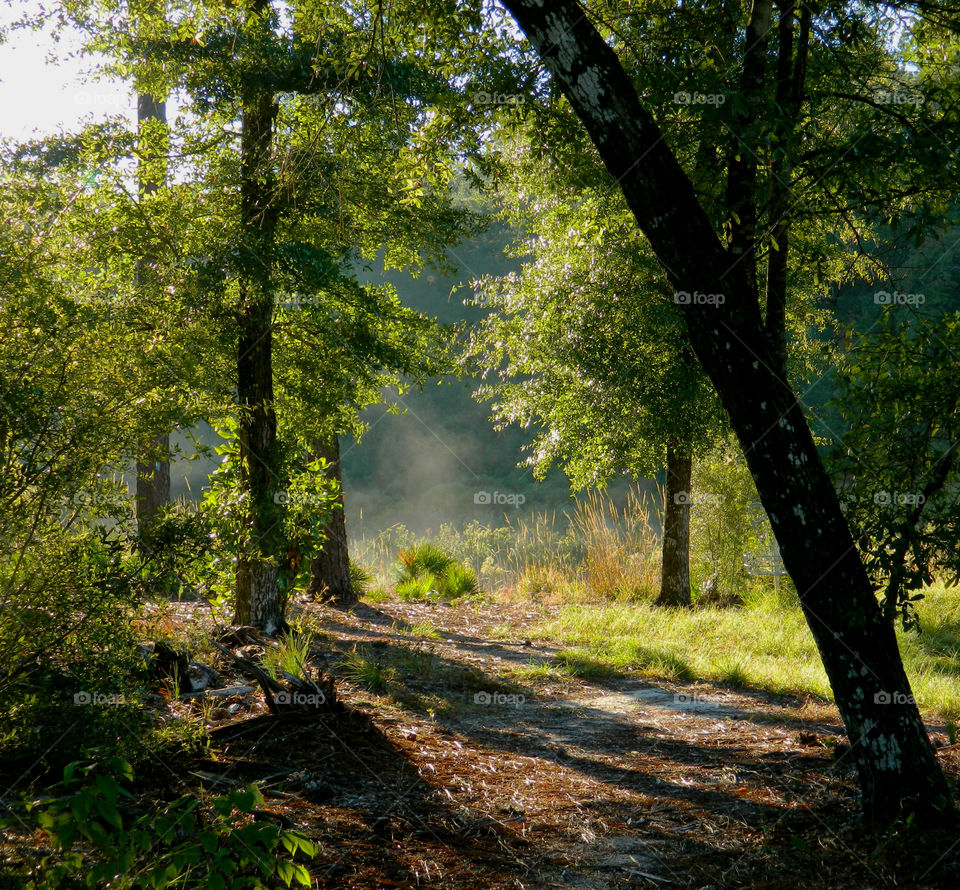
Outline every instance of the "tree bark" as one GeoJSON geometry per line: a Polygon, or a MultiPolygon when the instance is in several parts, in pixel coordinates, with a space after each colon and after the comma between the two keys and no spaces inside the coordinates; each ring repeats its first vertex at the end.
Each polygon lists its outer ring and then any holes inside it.
{"type": "Polygon", "coordinates": [[[633,213],[675,289],[721,296],[713,301],[685,301],[683,310],[692,347],[717,389],[744,452],[826,670],[851,743],[850,754],[857,768],[866,822],[886,825],[908,811],[936,819],[950,804],[950,795],[905,675],[892,624],[885,622],[796,397],[777,374],[756,295],[756,281],[720,242],[683,171],[613,52],[574,0],[505,0],[505,4],[540,54],[590,134],[611,175],[617,180],[633,213]]]}
{"type": "Polygon", "coordinates": [[[689,607],[691,603],[691,592],[689,568],[690,521],[690,495],[692,471],[692,459],[690,453],[678,443],[671,441],[667,447],[666,483],[664,493],[664,515],[662,539],[662,559],[660,591],[656,601],[656,605],[689,607]]]}
{"type": "Polygon", "coordinates": [[[315,456],[324,458],[327,462],[326,477],[337,485],[337,498],[325,528],[325,539],[322,551],[311,561],[311,575],[307,593],[317,598],[341,606],[354,604],[358,599],[352,585],[342,486],[339,439],[335,434],[330,439],[317,443],[315,456]]]}
{"type": "MultiPolygon", "coordinates": [[[[135,505],[138,528],[142,534],[170,501],[170,438],[168,433],[162,433],[154,438],[136,465],[136,490],[135,505]]],[[[151,95],[139,93],[137,99],[138,128],[142,131],[145,122],[153,121],[166,124],[165,102],[151,95]]],[[[160,185],[149,177],[141,177],[139,185],[141,195],[152,195],[160,185]]],[[[150,256],[145,254],[138,263],[137,274],[138,280],[143,278],[150,256]]]]}
{"type": "MultiPolygon", "coordinates": [[[[241,302],[238,321],[237,388],[239,407],[239,478],[246,495],[246,541],[236,564],[236,623],[255,626],[272,635],[282,628],[284,606],[278,590],[278,572],[282,557],[282,506],[274,495],[282,480],[274,403],[272,360],[272,325],[274,297],[271,287],[271,267],[278,208],[272,161],[273,128],[278,108],[272,94],[253,82],[244,86],[242,98],[240,209],[242,248],[240,284],[241,302]]],[[[252,18],[260,18],[267,10],[267,0],[257,0],[249,13],[252,18]]]]}
{"type": "Polygon", "coordinates": [[[803,98],[810,29],[810,8],[805,2],[802,7],[799,38],[795,54],[793,44],[794,0],[781,0],[778,25],[777,87],[776,91],[777,117],[772,145],[768,210],[770,245],[767,262],[765,327],[777,371],[783,380],[787,381],[787,350],[786,317],[792,163],[791,158],[794,140],[794,129],[803,98]]]}

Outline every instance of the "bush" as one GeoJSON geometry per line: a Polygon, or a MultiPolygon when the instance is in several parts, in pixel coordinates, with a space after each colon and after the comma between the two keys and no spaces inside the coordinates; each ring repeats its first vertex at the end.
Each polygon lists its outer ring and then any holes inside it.
{"type": "Polygon", "coordinates": [[[397,595],[406,600],[422,600],[434,596],[447,601],[478,593],[479,588],[475,573],[429,542],[424,542],[399,553],[400,567],[396,587],[397,595]]]}
{"type": "Polygon", "coordinates": [[[715,605],[734,605],[742,603],[755,583],[747,571],[747,562],[756,569],[767,570],[778,555],[769,522],[762,508],[754,482],[737,443],[731,438],[718,446],[693,467],[693,503],[691,511],[691,573],[698,582],[693,585],[699,592],[698,602],[715,605]]]}
{"type": "Polygon", "coordinates": [[[356,563],[351,561],[349,565],[349,570],[351,586],[355,594],[358,598],[363,598],[368,595],[375,580],[373,573],[356,563]]]}
{"type": "Polygon", "coordinates": [[[90,747],[130,753],[136,746],[141,720],[138,706],[146,665],[137,650],[131,619],[138,600],[133,582],[140,566],[126,555],[121,544],[101,530],[80,535],[52,534],[23,556],[16,578],[3,579],[8,593],[0,603],[0,650],[5,654],[0,670],[0,752],[10,765],[40,758],[40,768],[60,767],[90,747]]]}
{"type": "Polygon", "coordinates": [[[255,786],[207,801],[189,794],[152,810],[138,804],[129,787],[134,775],[129,764],[114,756],[102,766],[77,762],[66,765],[55,797],[36,803],[26,802],[24,816],[9,820],[11,826],[29,821],[52,837],[56,852],[44,858],[34,878],[23,883],[26,890],[52,890],[64,887],[113,887],[119,890],[178,888],[264,888],[277,885],[271,879],[277,874],[287,887],[295,878],[301,886],[312,886],[307,869],[291,860],[299,850],[312,857],[317,847],[300,833],[282,830],[270,822],[252,821],[253,810],[264,802],[255,786]],[[281,856],[277,849],[282,846],[291,857],[281,856]]]}

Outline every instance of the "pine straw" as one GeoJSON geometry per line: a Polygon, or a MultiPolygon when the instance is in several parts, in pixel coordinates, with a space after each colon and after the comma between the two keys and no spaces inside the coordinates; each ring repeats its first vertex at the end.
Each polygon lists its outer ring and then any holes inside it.
{"type": "MultiPolygon", "coordinates": [[[[523,630],[545,616],[529,604],[440,607],[392,602],[374,610],[362,606],[356,614],[317,606],[304,618],[327,635],[315,663],[335,673],[347,652],[393,664],[414,650],[431,671],[421,679],[402,669],[385,693],[376,695],[341,679],[336,686],[347,713],[313,722],[244,716],[227,732],[214,733],[212,755],[177,770],[185,787],[217,790],[259,780],[267,801],[260,816],[297,828],[321,843],[321,853],[309,867],[317,888],[435,887],[468,890],[487,888],[816,888],[944,888],[960,886],[959,847],[955,830],[865,838],[857,828],[856,782],[841,752],[842,732],[832,705],[702,685],[652,684],[665,695],[680,693],[722,701],[722,709],[690,712],[645,704],[617,713],[617,701],[631,679],[613,676],[598,684],[550,676],[516,685],[505,676],[512,666],[555,656],[555,649],[527,644],[523,630]],[[474,706],[477,683],[525,697],[521,705],[474,706]],[[405,631],[427,619],[440,631],[440,640],[421,641],[405,631]],[[511,625],[507,639],[491,639],[492,631],[511,625]],[[427,711],[430,701],[451,705],[440,713],[427,711]]],[[[960,773],[958,749],[952,746],[940,750],[941,762],[953,779],[960,773]]]]}

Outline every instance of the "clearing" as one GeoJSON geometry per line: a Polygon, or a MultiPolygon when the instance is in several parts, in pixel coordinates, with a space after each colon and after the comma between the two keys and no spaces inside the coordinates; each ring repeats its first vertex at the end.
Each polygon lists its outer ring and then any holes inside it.
{"type": "MultiPolygon", "coordinates": [[[[526,603],[459,603],[451,606],[393,601],[341,610],[312,603],[298,607],[297,624],[314,634],[310,665],[335,676],[345,714],[319,719],[275,718],[266,713],[260,690],[225,697],[157,700],[162,715],[202,717],[212,733],[207,754],[158,769],[157,784],[222,791],[257,781],[266,799],[260,816],[297,829],[321,843],[321,853],[308,867],[316,886],[324,888],[694,888],[954,888],[960,885],[960,842],[954,830],[864,837],[858,829],[856,791],[842,727],[831,703],[707,685],[643,680],[608,671],[571,672],[556,646],[530,638],[529,629],[550,617],[551,607],[526,603]]],[[[214,627],[206,605],[181,603],[163,607],[163,622],[184,632],[214,627]]],[[[943,766],[953,781],[960,773],[960,754],[937,726],[932,728],[943,766]]],[[[15,839],[20,858],[32,862],[45,851],[40,837],[15,839]]],[[[215,663],[225,685],[246,682],[223,656],[215,663]]],[[[251,658],[270,643],[262,640],[241,648],[251,658]]]]}

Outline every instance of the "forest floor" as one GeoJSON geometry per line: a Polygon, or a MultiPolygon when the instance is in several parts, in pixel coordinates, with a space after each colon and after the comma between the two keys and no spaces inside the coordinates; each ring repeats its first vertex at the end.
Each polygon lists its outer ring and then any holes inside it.
{"type": "MultiPolygon", "coordinates": [[[[461,603],[453,606],[390,601],[345,611],[313,603],[298,605],[298,624],[315,635],[309,665],[334,677],[343,712],[310,721],[269,716],[258,690],[218,699],[215,708],[197,699],[167,701],[164,715],[204,719],[211,734],[207,752],[170,768],[179,785],[223,792],[257,781],[265,798],[261,816],[301,831],[321,845],[308,870],[320,888],[622,888],[938,888],[960,888],[960,838],[955,829],[867,836],[859,827],[855,779],[836,710],[830,703],[706,685],[644,680],[611,673],[581,678],[559,672],[558,648],[530,634],[550,614],[551,607],[528,603],[461,603]]],[[[164,621],[196,635],[199,625],[212,626],[204,606],[183,603],[164,608],[164,621]]],[[[955,786],[960,770],[960,751],[932,726],[942,764],[955,786]]],[[[224,657],[215,664],[227,684],[247,682],[224,657]]],[[[257,641],[237,650],[255,658],[257,641]]]]}

